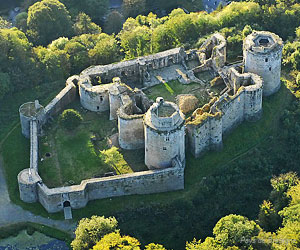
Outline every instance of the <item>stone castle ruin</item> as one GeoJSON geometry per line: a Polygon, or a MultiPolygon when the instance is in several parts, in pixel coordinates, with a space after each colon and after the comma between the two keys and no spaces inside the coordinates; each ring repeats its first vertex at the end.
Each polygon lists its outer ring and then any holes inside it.
{"type": "Polygon", "coordinates": [[[20,108],[20,116],[23,135],[30,139],[30,167],[21,171],[18,176],[20,196],[24,202],[40,202],[49,213],[56,212],[69,208],[83,208],[90,200],[134,194],[145,194],[184,189],[185,150],[189,150],[196,158],[208,150],[222,149],[223,136],[245,120],[250,121],[256,121],[261,117],[262,109],[263,95],[270,95],[276,92],[280,87],[281,56],[283,45],[281,38],[272,33],[255,31],[245,39],[243,48],[244,52],[244,62],[227,65],[226,60],[226,40],[221,34],[214,34],[198,49],[186,51],[182,48],[173,49],[156,54],[114,64],[90,67],[77,76],[73,76],[68,79],[65,87],[46,107],[42,107],[38,101],[23,104],[20,108]],[[111,120],[118,120],[118,138],[120,147],[129,150],[145,148],[145,164],[149,170],[137,173],[83,180],[80,185],[52,188],[47,187],[39,175],[38,168],[39,157],[38,152],[39,135],[43,125],[52,117],[60,113],[64,107],[79,97],[82,107],[90,111],[97,112],[109,111],[111,120]],[[199,77],[199,73],[212,70],[217,78],[217,82],[225,88],[216,96],[211,96],[210,101],[202,107],[195,110],[187,119],[176,104],[158,97],[154,103],[142,92],[146,88],[173,80],[178,80],[185,85],[195,81],[205,88],[205,82],[199,77]]]}

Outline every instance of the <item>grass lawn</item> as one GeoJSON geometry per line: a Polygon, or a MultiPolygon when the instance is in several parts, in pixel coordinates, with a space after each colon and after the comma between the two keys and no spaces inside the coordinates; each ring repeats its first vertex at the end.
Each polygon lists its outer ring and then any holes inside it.
{"type": "MultiPolygon", "coordinates": [[[[43,180],[48,187],[52,187],[67,186],[75,184],[80,184],[82,180],[96,177],[100,177],[109,172],[114,172],[117,174],[131,173],[133,171],[126,161],[122,159],[116,166],[110,166],[104,163],[99,157],[100,151],[108,149],[108,138],[117,132],[117,121],[109,121],[109,112],[102,113],[90,112],[83,109],[80,104],[79,99],[67,108],[72,108],[78,111],[83,118],[83,122],[76,129],[69,131],[60,126],[57,116],[46,129],[45,134],[41,139],[40,154],[43,159],[39,166],[39,172],[43,180]]],[[[125,155],[130,159],[129,152],[125,155]]],[[[141,168],[135,165],[135,169],[141,168]]]]}

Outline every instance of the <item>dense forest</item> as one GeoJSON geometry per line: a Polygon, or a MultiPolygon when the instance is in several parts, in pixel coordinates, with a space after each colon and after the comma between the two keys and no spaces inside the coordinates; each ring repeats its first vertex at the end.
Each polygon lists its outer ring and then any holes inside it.
{"type": "MultiPolygon", "coordinates": [[[[108,218],[96,217],[81,220],[76,232],[76,237],[72,244],[73,249],[165,249],[161,244],[147,244],[161,238],[155,232],[156,227],[162,226],[165,234],[161,242],[169,248],[193,250],[208,249],[300,249],[300,185],[299,174],[300,138],[300,0],[260,0],[233,2],[225,7],[219,6],[217,10],[209,14],[201,10],[201,1],[183,0],[171,1],[125,0],[120,10],[109,10],[109,0],[98,1],[92,0],[60,0],[27,1],[16,0],[14,4],[22,6],[22,12],[17,15],[14,24],[0,17],[0,100],[4,101],[15,93],[46,84],[50,91],[72,74],[78,74],[87,67],[98,64],[107,64],[150,54],[181,46],[187,49],[199,47],[208,36],[215,32],[221,32],[228,40],[228,61],[240,60],[242,53],[242,40],[254,30],[267,30],[278,34],[285,42],[283,53],[283,74],[282,83],[289,91],[282,90],[276,97],[286,98],[286,106],[281,107],[272,135],[240,157],[195,185],[192,195],[186,200],[176,200],[168,204],[157,204],[134,210],[122,211],[108,218]],[[133,220],[143,221],[142,225],[137,228],[133,220]],[[156,12],[158,9],[165,9],[167,14],[156,12]],[[187,13],[179,6],[192,12],[187,13]]],[[[5,3],[0,3],[0,9],[8,8],[5,3]]],[[[192,178],[193,173],[187,173],[188,178],[192,178]]]]}

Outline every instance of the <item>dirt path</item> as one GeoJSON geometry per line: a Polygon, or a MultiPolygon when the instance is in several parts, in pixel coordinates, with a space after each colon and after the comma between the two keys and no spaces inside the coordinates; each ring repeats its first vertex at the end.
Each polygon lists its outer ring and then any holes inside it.
{"type": "Polygon", "coordinates": [[[72,221],[58,220],[54,220],[40,216],[35,215],[32,213],[18,206],[11,202],[8,191],[5,177],[4,172],[3,162],[2,158],[1,153],[2,146],[4,142],[9,136],[19,125],[18,122],[1,141],[0,144],[0,227],[20,222],[32,222],[41,224],[56,228],[60,230],[65,231],[70,233],[75,231],[76,226],[76,222],[72,221]]]}
{"type": "Polygon", "coordinates": [[[62,230],[68,232],[73,232],[76,226],[76,223],[72,221],[64,221],[54,220],[35,215],[30,212],[25,210],[18,206],[12,203],[10,200],[4,175],[2,158],[0,156],[0,227],[3,226],[20,222],[32,222],[42,224],[62,230]]]}

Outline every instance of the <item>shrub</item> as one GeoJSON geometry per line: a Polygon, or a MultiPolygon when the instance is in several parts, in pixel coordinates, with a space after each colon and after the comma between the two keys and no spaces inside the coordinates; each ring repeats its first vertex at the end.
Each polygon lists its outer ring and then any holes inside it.
{"type": "Polygon", "coordinates": [[[63,127],[69,130],[73,129],[79,126],[79,125],[83,119],[81,115],[76,111],[72,109],[66,109],[68,110],[64,110],[60,117],[60,122],[63,127]]]}

